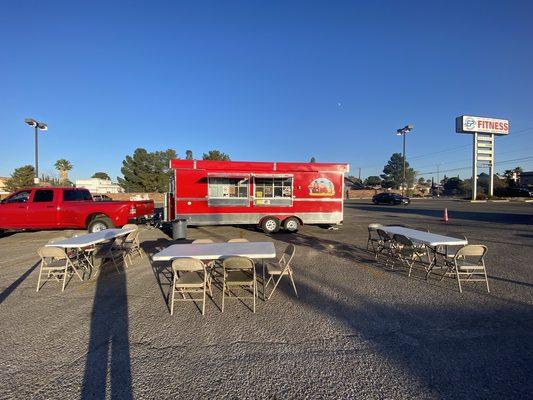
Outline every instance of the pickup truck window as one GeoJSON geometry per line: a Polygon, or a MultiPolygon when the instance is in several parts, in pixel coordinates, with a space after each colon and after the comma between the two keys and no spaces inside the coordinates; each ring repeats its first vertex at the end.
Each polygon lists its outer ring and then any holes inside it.
{"type": "Polygon", "coordinates": [[[67,189],[63,191],[63,201],[82,201],[91,200],[91,197],[89,191],[85,190],[69,189],[67,189]]]}
{"type": "Polygon", "coordinates": [[[54,191],[52,190],[47,190],[41,189],[36,191],[34,195],[33,202],[51,202],[53,201],[54,191]]]}
{"type": "Polygon", "coordinates": [[[18,193],[5,200],[6,203],[23,203],[27,202],[30,196],[31,191],[22,191],[18,193]]]}

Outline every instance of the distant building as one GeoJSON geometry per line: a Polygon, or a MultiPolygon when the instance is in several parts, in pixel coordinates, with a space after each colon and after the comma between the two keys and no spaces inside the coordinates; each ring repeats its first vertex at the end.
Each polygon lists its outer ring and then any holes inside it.
{"type": "Polygon", "coordinates": [[[98,194],[119,193],[123,193],[124,189],[116,183],[114,183],[110,180],[101,179],[95,178],[76,180],[75,185],[76,187],[88,189],[91,193],[98,194]]]}
{"type": "Polygon", "coordinates": [[[533,187],[533,171],[528,171],[530,172],[523,172],[518,175],[518,183],[520,187],[533,187]]]}
{"type": "Polygon", "coordinates": [[[0,177],[0,197],[2,198],[6,195],[10,193],[5,187],[6,181],[10,178],[6,177],[0,177]]]}

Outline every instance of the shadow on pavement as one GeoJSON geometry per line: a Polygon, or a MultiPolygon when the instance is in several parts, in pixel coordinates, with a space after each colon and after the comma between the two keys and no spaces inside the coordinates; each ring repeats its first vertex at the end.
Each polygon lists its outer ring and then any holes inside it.
{"type": "MultiPolygon", "coordinates": [[[[528,398],[533,390],[533,382],[530,378],[533,374],[533,310],[528,306],[507,306],[479,309],[468,307],[466,298],[463,306],[446,305],[435,310],[434,305],[418,304],[406,304],[402,301],[390,303],[378,299],[374,301],[358,296],[356,291],[336,282],[328,281],[323,275],[317,276],[310,275],[312,279],[332,289],[334,297],[301,281],[296,281],[300,297],[295,298],[290,285],[282,285],[278,287],[289,299],[337,320],[347,326],[354,336],[359,336],[373,348],[386,362],[391,374],[399,373],[411,377],[410,381],[421,389],[420,396],[447,399],[528,398]]],[[[386,379],[383,375],[375,379],[386,379]]],[[[271,305],[276,303],[274,296],[271,305]]]]}
{"type": "Polygon", "coordinates": [[[129,336],[128,306],[126,280],[126,274],[123,270],[117,273],[115,268],[108,268],[106,272],[102,271],[98,274],[91,318],[89,343],[82,386],[81,399],[102,399],[107,397],[105,393],[109,392],[112,399],[133,399],[129,336]],[[109,391],[106,390],[109,381],[109,391]]]}
{"type": "MultiPolygon", "coordinates": [[[[520,224],[529,225],[533,224],[533,215],[527,214],[500,213],[488,212],[464,211],[458,210],[448,210],[449,219],[458,219],[483,222],[488,222],[508,224],[520,224]]],[[[436,218],[442,218],[443,211],[441,210],[414,208],[410,206],[401,207],[397,206],[391,209],[392,206],[376,206],[350,203],[346,203],[344,207],[355,209],[362,211],[381,212],[393,212],[397,214],[410,214],[428,216],[436,218]]]]}
{"type": "Polygon", "coordinates": [[[40,265],[41,261],[38,261],[32,266],[23,274],[15,281],[8,287],[3,290],[0,294],[0,304],[26,279],[39,265],[40,265]]]}

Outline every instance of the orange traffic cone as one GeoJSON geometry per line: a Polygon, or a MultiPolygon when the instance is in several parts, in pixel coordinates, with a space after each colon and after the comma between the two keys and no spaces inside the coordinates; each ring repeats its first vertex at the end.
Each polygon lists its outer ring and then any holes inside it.
{"type": "Polygon", "coordinates": [[[445,208],[443,213],[443,217],[442,221],[444,222],[448,222],[449,218],[448,217],[448,213],[447,208],[445,208]]]}

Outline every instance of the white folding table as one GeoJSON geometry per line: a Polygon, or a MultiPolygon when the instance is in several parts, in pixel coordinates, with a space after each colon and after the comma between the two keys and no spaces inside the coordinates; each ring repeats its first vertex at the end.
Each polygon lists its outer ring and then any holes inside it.
{"type": "Polygon", "coordinates": [[[407,237],[416,243],[422,244],[432,251],[434,257],[430,257],[430,262],[426,270],[426,279],[428,279],[430,273],[437,263],[437,246],[461,246],[469,244],[467,240],[428,232],[426,232],[408,228],[396,226],[382,226],[381,229],[391,235],[397,234],[402,235],[407,237]]]}
{"type": "Polygon", "coordinates": [[[135,230],[135,228],[130,228],[124,229],[114,228],[112,229],[106,229],[101,231],[79,236],[53,242],[45,245],[47,247],[58,247],[66,249],[75,249],[84,256],[85,260],[92,269],[94,266],[84,250],[100,243],[117,238],[118,237],[127,235],[135,230]]]}
{"type": "Polygon", "coordinates": [[[172,245],[157,253],[152,258],[153,261],[170,261],[177,258],[184,257],[189,257],[202,260],[218,260],[230,256],[239,256],[262,260],[263,278],[263,301],[265,298],[265,286],[264,277],[265,273],[263,259],[276,258],[276,253],[275,248],[272,242],[225,242],[227,243],[181,244],[172,245]]]}

